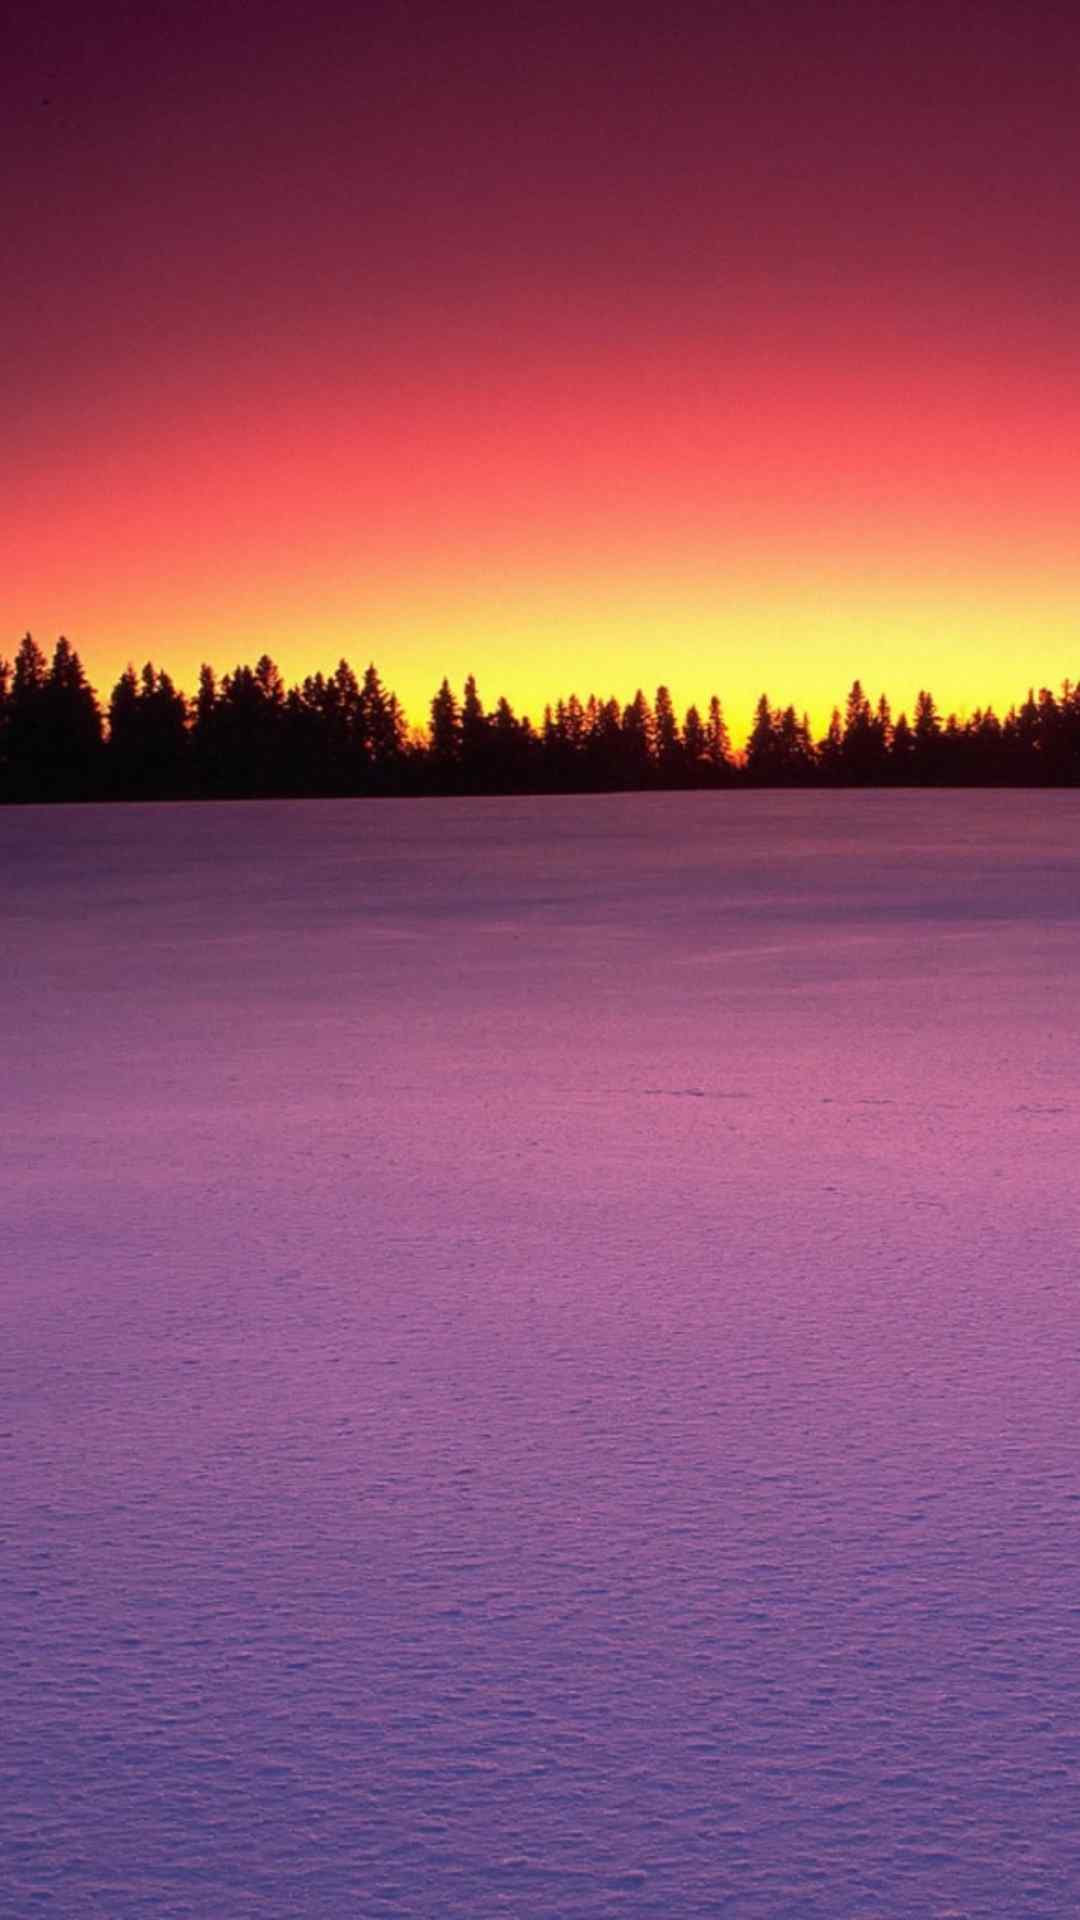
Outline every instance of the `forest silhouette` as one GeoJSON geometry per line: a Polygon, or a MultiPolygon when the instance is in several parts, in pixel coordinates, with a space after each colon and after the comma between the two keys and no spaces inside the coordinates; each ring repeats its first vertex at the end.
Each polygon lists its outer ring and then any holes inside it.
{"type": "Polygon", "coordinates": [[[942,717],[930,692],[919,691],[912,713],[893,716],[884,695],[874,704],[857,679],[820,740],[813,739],[807,718],[760,696],[745,746],[733,750],[719,697],[678,717],[665,684],[650,701],[640,690],[629,703],[573,695],[546,708],[539,726],[515,712],[504,697],[487,711],[471,675],[459,699],[445,678],[433,698],[426,730],[410,729],[400,703],[371,664],[360,679],[343,659],[331,675],[316,673],[288,689],[268,655],[218,678],[206,665],[191,700],[153,663],[122,673],[103,710],[75,650],[61,637],[50,660],[27,634],[11,663],[0,658],[0,800],[10,802],[387,795],[466,795],[773,786],[1080,786],[1080,688],[1066,680],[1057,696],[1044,687],[1000,718],[989,705],[964,718],[942,717]]]}

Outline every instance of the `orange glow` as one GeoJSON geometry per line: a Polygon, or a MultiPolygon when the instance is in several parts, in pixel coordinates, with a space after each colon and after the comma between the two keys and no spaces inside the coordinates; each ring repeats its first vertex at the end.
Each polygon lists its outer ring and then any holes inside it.
{"type": "Polygon", "coordinates": [[[269,650],[289,681],[345,655],[360,667],[372,656],[418,722],[443,672],[532,712],[569,691],[628,694],[666,678],[681,703],[719,691],[738,737],[760,690],[809,711],[817,728],[856,675],[903,706],[927,683],[943,708],[1012,702],[1031,681],[1055,683],[1077,669],[1073,623],[1080,569],[1070,537],[1080,482],[1080,385],[1074,356],[1044,357],[1036,376],[1025,363],[899,346],[879,328],[864,340],[790,341],[764,317],[754,339],[719,345],[707,332],[643,350],[641,332],[588,345],[585,328],[555,351],[482,339],[435,351],[429,339],[407,339],[342,380],[317,379],[303,356],[267,389],[264,370],[235,360],[225,402],[199,408],[193,373],[133,386],[118,419],[100,410],[77,449],[55,444],[21,487],[7,588],[9,652],[28,623],[44,642],[67,631],[103,696],[127,661],[152,657],[190,690],[204,658],[220,670],[269,650]]]}
{"type": "Polygon", "coordinates": [[[855,676],[904,707],[928,683],[943,709],[1009,701],[1079,671],[1074,626],[1080,580],[1080,280],[1076,268],[1075,32],[1067,9],[1031,25],[1023,10],[732,8],[510,8],[247,8],[223,0],[187,35],[167,8],[97,15],[24,7],[13,27],[9,113],[0,117],[13,288],[0,327],[8,461],[0,555],[0,651],[67,633],[104,698],[127,661],[153,658],[190,691],[204,659],[220,670],[271,651],[286,677],[372,658],[419,722],[443,673],[531,711],[572,690],[628,696],[664,677],[680,704],[719,692],[737,738],[761,689],[824,722],[855,676]]]}

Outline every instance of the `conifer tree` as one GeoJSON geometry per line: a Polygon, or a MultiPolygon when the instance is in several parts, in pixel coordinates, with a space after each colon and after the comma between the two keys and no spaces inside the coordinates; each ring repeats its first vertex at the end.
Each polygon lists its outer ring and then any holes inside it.
{"type": "Polygon", "coordinates": [[[436,784],[455,791],[460,770],[461,750],[461,724],[458,705],[448,680],[445,676],[431,703],[429,757],[436,784]]]}
{"type": "Polygon", "coordinates": [[[475,678],[471,673],[465,681],[460,719],[460,752],[463,783],[466,791],[481,792],[485,790],[489,776],[488,752],[489,724],[478,691],[475,678]]]}
{"type": "Polygon", "coordinates": [[[654,751],[657,773],[662,784],[669,785],[679,784],[685,771],[679,730],[670,690],[665,684],[661,684],[656,691],[653,713],[654,719],[654,751]]]}
{"type": "Polygon", "coordinates": [[[723,781],[729,779],[734,771],[728,730],[721,703],[717,695],[710,696],[706,729],[706,758],[714,781],[723,781]]]}
{"type": "Polygon", "coordinates": [[[688,779],[693,786],[699,784],[705,774],[707,761],[707,739],[706,730],[697,706],[692,703],[686,710],[682,732],[682,753],[688,779]]]}

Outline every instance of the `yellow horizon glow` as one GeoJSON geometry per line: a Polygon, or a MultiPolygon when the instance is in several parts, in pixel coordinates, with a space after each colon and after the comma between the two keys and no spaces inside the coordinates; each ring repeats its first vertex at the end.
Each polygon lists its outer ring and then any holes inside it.
{"type": "MultiPolygon", "coordinates": [[[[651,701],[660,682],[669,686],[679,714],[719,694],[734,744],[744,741],[759,695],[808,715],[817,738],[857,676],[872,701],[884,691],[896,713],[911,712],[918,689],[929,688],[943,716],[991,705],[1001,714],[1028,691],[1080,676],[1080,643],[1076,634],[1080,578],[955,576],[927,571],[917,584],[894,569],[786,572],[762,562],[736,575],[701,568],[573,571],[550,566],[541,574],[495,567],[436,581],[339,586],[331,598],[311,579],[283,594],[281,581],[187,617],[174,601],[169,622],[150,622],[135,596],[85,611],[79,622],[54,605],[32,631],[47,653],[61,631],[76,648],[103,704],[124,667],[151,659],[191,695],[204,660],[220,674],[270,653],[288,686],[317,671],[331,672],[343,656],[359,674],[372,659],[415,727],[425,726],[431,698],[445,673],[458,693],[471,672],[489,710],[502,694],[537,724],[547,703],[576,694],[629,701],[639,686],[651,701]]],[[[22,634],[12,634],[0,651],[12,656],[22,634]]]]}
{"type": "Polygon", "coordinates": [[[289,684],[346,656],[358,672],[372,659],[418,727],[444,674],[458,690],[471,671],[489,708],[501,693],[532,718],[572,692],[626,700],[665,681],[679,708],[720,695],[734,742],[743,741],[759,694],[808,714],[818,737],[855,678],[906,711],[927,686],[944,712],[1010,704],[1079,671],[1080,560],[1074,538],[1080,384],[1071,334],[1038,354],[987,347],[944,325],[936,345],[897,333],[884,307],[868,330],[862,304],[829,334],[789,337],[759,297],[737,331],[626,327],[547,337],[538,311],[520,331],[456,342],[393,339],[381,358],[330,368],[303,351],[282,365],[270,407],[264,367],[238,349],[204,390],[193,367],[123,386],[115,418],[98,394],[77,448],[57,437],[29,463],[11,506],[0,650],[10,655],[28,626],[46,649],[65,632],[104,701],[125,665],[151,659],[191,694],[203,660],[220,672],[269,652],[289,684]]]}

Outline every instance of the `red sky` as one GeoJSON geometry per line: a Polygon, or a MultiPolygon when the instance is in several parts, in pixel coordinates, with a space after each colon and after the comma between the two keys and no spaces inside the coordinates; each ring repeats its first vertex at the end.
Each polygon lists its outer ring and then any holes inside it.
{"type": "Polygon", "coordinates": [[[4,228],[0,376],[10,483],[2,524],[3,651],[67,631],[104,692],[128,659],[152,657],[190,687],[203,657],[223,668],[268,648],[288,675],[373,656],[417,718],[444,671],[532,708],[570,689],[626,694],[665,676],[683,701],[719,690],[738,730],[762,685],[821,719],[855,674],[907,704],[921,683],[960,708],[1079,672],[1077,507],[1080,477],[1080,254],[1074,204],[1080,141],[1080,28],[1064,9],[871,5],[856,6],[504,8],[226,6],[87,11],[16,6],[0,121],[0,165],[14,187],[4,228]]]}

